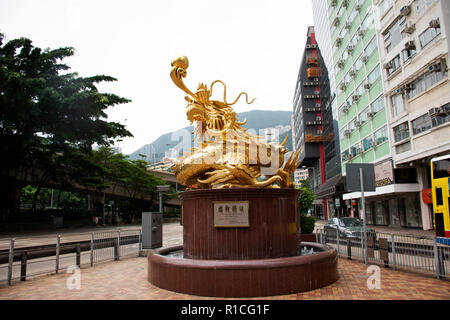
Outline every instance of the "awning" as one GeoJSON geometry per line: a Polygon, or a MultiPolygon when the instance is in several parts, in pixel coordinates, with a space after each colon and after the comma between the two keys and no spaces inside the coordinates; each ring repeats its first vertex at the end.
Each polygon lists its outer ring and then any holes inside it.
{"type": "Polygon", "coordinates": [[[337,175],[325,181],[325,183],[316,188],[314,192],[317,198],[323,198],[337,194],[343,194],[345,191],[346,181],[345,177],[340,174],[337,175]]]}

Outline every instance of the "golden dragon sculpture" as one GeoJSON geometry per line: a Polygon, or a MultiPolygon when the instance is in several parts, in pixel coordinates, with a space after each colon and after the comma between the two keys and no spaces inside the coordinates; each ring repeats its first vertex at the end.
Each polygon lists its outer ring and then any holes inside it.
{"type": "Polygon", "coordinates": [[[195,93],[191,92],[185,85],[182,79],[186,77],[189,60],[184,56],[180,56],[172,61],[171,77],[176,86],[188,94],[184,97],[188,103],[186,109],[186,115],[191,124],[195,121],[194,139],[198,140],[199,147],[191,148],[191,152],[185,153],[182,157],[178,158],[172,170],[175,174],[179,183],[190,188],[215,188],[258,187],[291,188],[295,186],[290,180],[290,176],[298,166],[297,160],[299,156],[300,150],[295,154],[292,152],[289,158],[283,166],[285,155],[289,150],[283,146],[287,140],[287,135],[282,144],[277,145],[270,143],[264,138],[251,133],[242,127],[247,121],[239,122],[236,113],[231,106],[237,102],[241,96],[245,95],[247,104],[251,104],[254,100],[248,102],[248,94],[242,91],[233,103],[228,103],[226,99],[226,84],[219,80],[212,82],[209,89],[206,85],[200,83],[195,93]],[[221,83],[224,88],[223,101],[210,100],[215,83],[221,83]]]}

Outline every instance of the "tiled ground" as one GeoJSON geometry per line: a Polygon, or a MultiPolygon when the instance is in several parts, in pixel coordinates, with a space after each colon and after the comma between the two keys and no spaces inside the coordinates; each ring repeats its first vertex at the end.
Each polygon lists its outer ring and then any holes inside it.
{"type": "MultiPolygon", "coordinates": [[[[45,299],[52,300],[71,300],[76,299],[97,300],[184,299],[210,299],[208,298],[175,293],[155,287],[147,282],[147,258],[130,258],[119,261],[100,264],[92,268],[81,269],[81,289],[68,290],[66,284],[69,274],[65,273],[54,275],[44,276],[13,285],[0,287],[0,299],[13,300],[26,300],[30,299],[37,300],[45,299]]],[[[340,278],[337,282],[327,287],[309,292],[275,297],[268,297],[268,299],[285,299],[289,300],[302,299],[306,300],[347,299],[433,299],[450,299],[450,281],[443,281],[427,276],[381,268],[381,288],[371,290],[367,289],[367,278],[366,267],[362,262],[340,259],[338,266],[340,278]]]]}

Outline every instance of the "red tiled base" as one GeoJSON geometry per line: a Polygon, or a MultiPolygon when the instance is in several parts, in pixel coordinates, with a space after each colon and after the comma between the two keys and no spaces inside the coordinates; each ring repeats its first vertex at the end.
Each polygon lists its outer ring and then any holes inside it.
{"type": "Polygon", "coordinates": [[[325,251],[309,255],[267,259],[241,260],[208,260],[177,258],[164,256],[169,252],[182,249],[182,246],[156,250],[149,253],[148,258],[148,278],[149,282],[161,288],[172,291],[202,296],[221,297],[255,297],[281,295],[314,290],[331,284],[338,280],[336,250],[325,247],[319,244],[308,243],[306,244],[325,251]]]}

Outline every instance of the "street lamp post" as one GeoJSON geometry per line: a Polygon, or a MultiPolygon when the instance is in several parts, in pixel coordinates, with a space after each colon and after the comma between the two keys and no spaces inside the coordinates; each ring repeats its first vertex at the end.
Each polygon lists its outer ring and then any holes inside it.
{"type": "Polygon", "coordinates": [[[159,194],[159,212],[162,213],[163,213],[163,193],[168,191],[170,187],[169,185],[157,185],[157,190],[159,194]]]}

